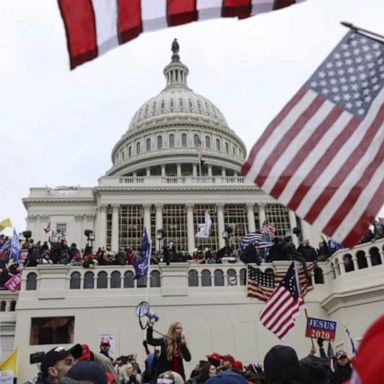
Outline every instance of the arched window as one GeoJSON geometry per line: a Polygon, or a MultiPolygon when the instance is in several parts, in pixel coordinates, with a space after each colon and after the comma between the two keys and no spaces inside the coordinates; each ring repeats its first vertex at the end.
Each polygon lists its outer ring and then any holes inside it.
{"type": "Polygon", "coordinates": [[[217,151],[221,151],[221,146],[220,139],[217,138],[216,141],[216,147],[217,151]]]}
{"type": "Polygon", "coordinates": [[[175,134],[170,134],[169,137],[169,147],[172,148],[173,148],[175,144],[174,135],[175,134]]]}
{"type": "Polygon", "coordinates": [[[162,136],[157,136],[157,149],[162,149],[163,144],[162,140],[162,136]]]}
{"type": "Polygon", "coordinates": [[[237,278],[236,271],[233,269],[229,269],[227,272],[227,285],[230,286],[236,286],[237,284],[237,278]]]}
{"type": "Polygon", "coordinates": [[[134,275],[132,271],[126,271],[124,275],[124,288],[133,288],[134,286],[134,275]]]}
{"type": "Polygon", "coordinates": [[[108,288],[108,276],[106,272],[104,271],[102,271],[98,273],[97,278],[97,288],[99,289],[103,289],[108,288]]]}
{"type": "Polygon", "coordinates": [[[148,153],[151,149],[151,140],[152,139],[148,138],[146,140],[146,150],[148,153]]]}
{"type": "Polygon", "coordinates": [[[226,153],[229,153],[229,146],[228,142],[225,142],[225,149],[226,153]]]}
{"type": "Polygon", "coordinates": [[[372,266],[374,266],[382,264],[381,255],[380,257],[379,249],[376,247],[372,247],[374,248],[370,248],[369,252],[371,257],[371,262],[372,266]]]}
{"type": "Polygon", "coordinates": [[[110,282],[111,288],[121,288],[121,273],[118,271],[113,271],[111,274],[111,284],[110,282]]]}
{"type": "Polygon", "coordinates": [[[16,301],[14,300],[12,300],[10,304],[10,311],[13,312],[15,311],[16,307],[16,301]]]}
{"type": "Polygon", "coordinates": [[[214,286],[224,286],[224,274],[222,270],[215,270],[214,273],[214,286]]]}
{"type": "Polygon", "coordinates": [[[81,274],[78,272],[73,272],[70,277],[70,289],[80,289],[81,285],[81,274]]]}
{"type": "Polygon", "coordinates": [[[137,280],[137,287],[140,288],[146,288],[147,284],[147,276],[144,276],[138,279],[137,280]]]}
{"type": "Polygon", "coordinates": [[[132,153],[132,148],[130,145],[128,148],[128,157],[131,157],[132,153]]]}
{"type": "Polygon", "coordinates": [[[194,134],[194,145],[195,147],[199,147],[201,142],[198,134],[194,134]]]}
{"type": "Polygon", "coordinates": [[[190,270],[188,274],[188,285],[191,287],[197,287],[199,286],[198,281],[198,272],[195,270],[190,270]]]}
{"type": "Polygon", "coordinates": [[[211,286],[212,284],[211,274],[209,270],[203,270],[201,273],[201,285],[204,286],[211,286]]]}
{"type": "Polygon", "coordinates": [[[314,269],[314,280],[316,284],[324,284],[324,278],[322,269],[317,267],[317,268],[314,269]]]}
{"type": "Polygon", "coordinates": [[[6,301],[1,301],[0,304],[0,312],[5,312],[6,308],[6,301]]]}
{"type": "Polygon", "coordinates": [[[241,286],[245,286],[246,282],[246,268],[242,268],[240,271],[240,284],[241,286]]]}
{"type": "Polygon", "coordinates": [[[37,274],[32,272],[27,275],[26,286],[26,290],[36,290],[37,288],[37,274]]]}
{"type": "Polygon", "coordinates": [[[181,141],[182,147],[187,147],[187,136],[184,132],[181,136],[181,141]]]}
{"type": "Polygon", "coordinates": [[[364,251],[358,251],[356,255],[357,259],[358,270],[359,269],[363,269],[368,267],[367,259],[365,254],[364,251]]]}
{"type": "Polygon", "coordinates": [[[347,254],[343,256],[343,259],[345,272],[350,272],[355,270],[352,258],[352,255],[348,254],[347,254]]]}
{"type": "Polygon", "coordinates": [[[140,154],[141,146],[140,147],[140,142],[137,142],[136,147],[136,153],[137,155],[140,154]]]}
{"type": "Polygon", "coordinates": [[[209,136],[206,136],[205,139],[205,147],[208,149],[212,148],[211,147],[211,141],[209,136]]]}
{"type": "Polygon", "coordinates": [[[150,283],[150,287],[159,287],[161,286],[160,273],[159,271],[153,271],[151,272],[150,283]]]}
{"type": "Polygon", "coordinates": [[[94,287],[94,273],[89,271],[84,274],[83,287],[85,289],[93,289],[94,287]]]}

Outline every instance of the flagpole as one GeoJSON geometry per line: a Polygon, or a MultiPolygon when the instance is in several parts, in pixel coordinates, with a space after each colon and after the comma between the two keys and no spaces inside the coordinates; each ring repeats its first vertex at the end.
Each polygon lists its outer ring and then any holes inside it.
{"type": "MultiPolygon", "coordinates": [[[[291,258],[295,266],[295,274],[298,288],[300,292],[300,295],[304,305],[304,311],[306,319],[308,320],[309,317],[308,314],[304,299],[302,293],[302,288],[300,282],[298,278],[298,274],[297,269],[296,262],[293,258],[293,254],[291,258]]],[[[315,346],[314,343],[313,338],[310,338],[312,346],[312,350],[315,350],[315,346]]]]}
{"type": "Polygon", "coordinates": [[[350,22],[344,21],[339,22],[344,26],[346,27],[354,30],[363,32],[379,38],[384,40],[384,35],[382,35],[364,28],[357,26],[350,22]]]}

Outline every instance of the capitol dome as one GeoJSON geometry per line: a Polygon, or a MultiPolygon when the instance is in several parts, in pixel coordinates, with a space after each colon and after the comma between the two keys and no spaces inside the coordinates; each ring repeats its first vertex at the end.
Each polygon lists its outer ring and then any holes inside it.
{"type": "Polygon", "coordinates": [[[188,67],[181,62],[178,52],[178,44],[174,42],[172,60],[164,69],[163,73],[166,79],[166,86],[161,92],[144,103],[137,111],[132,118],[128,129],[114,147],[112,153],[113,166],[106,175],[133,176],[175,176],[174,171],[166,172],[160,170],[162,165],[166,165],[171,169],[176,169],[170,165],[184,164],[183,175],[193,174],[193,169],[196,164],[198,150],[203,151],[206,169],[202,171],[202,176],[212,174],[212,166],[216,175],[230,175],[239,174],[241,165],[246,156],[246,149],[244,143],[229,127],[222,113],[216,105],[206,98],[192,91],[187,85],[188,67]]]}

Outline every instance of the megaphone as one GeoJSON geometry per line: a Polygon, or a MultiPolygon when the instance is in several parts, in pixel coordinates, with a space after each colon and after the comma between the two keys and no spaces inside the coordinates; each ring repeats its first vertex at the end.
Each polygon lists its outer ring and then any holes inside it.
{"type": "Polygon", "coordinates": [[[142,301],[137,305],[136,310],[136,315],[137,315],[139,319],[139,323],[142,329],[144,329],[147,327],[142,325],[141,318],[145,316],[150,320],[152,320],[156,322],[159,320],[159,315],[154,312],[150,310],[150,304],[146,301],[142,301]]]}

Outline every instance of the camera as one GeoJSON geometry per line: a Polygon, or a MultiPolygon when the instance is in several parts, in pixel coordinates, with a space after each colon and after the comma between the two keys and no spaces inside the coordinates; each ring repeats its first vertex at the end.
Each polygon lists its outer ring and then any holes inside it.
{"type": "Polygon", "coordinates": [[[41,363],[45,355],[45,352],[40,352],[42,351],[30,354],[30,364],[34,364],[41,363]]]}

